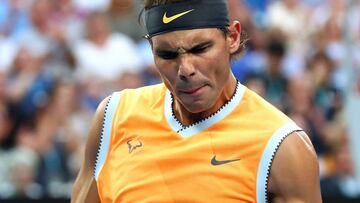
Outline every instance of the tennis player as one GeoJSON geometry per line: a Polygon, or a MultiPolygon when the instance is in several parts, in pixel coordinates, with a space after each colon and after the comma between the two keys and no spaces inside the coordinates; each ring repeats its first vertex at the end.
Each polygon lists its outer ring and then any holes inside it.
{"type": "Polygon", "coordinates": [[[202,202],[223,203],[263,203],[267,202],[286,203],[321,203],[318,162],[313,147],[306,134],[288,117],[236,80],[230,68],[230,61],[243,50],[246,39],[242,35],[240,22],[229,20],[226,0],[145,0],[145,22],[156,65],[164,83],[158,85],[116,92],[104,100],[98,107],[87,142],[84,162],[74,186],[72,197],[72,203],[198,203],[202,202]]]}

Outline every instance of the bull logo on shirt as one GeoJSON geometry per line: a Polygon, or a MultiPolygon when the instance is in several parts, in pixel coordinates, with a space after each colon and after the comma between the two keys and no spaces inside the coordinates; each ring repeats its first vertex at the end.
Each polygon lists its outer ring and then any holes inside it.
{"type": "Polygon", "coordinates": [[[139,140],[131,140],[127,141],[127,142],[129,153],[132,153],[134,150],[143,146],[142,142],[139,140]]]}

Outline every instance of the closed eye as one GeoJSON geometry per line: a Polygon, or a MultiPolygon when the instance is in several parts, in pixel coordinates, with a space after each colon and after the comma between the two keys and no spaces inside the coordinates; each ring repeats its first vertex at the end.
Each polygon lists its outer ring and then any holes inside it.
{"type": "Polygon", "coordinates": [[[198,54],[205,53],[208,49],[212,47],[213,44],[211,43],[207,43],[205,44],[201,44],[194,47],[189,50],[188,52],[194,54],[198,54]]]}
{"type": "Polygon", "coordinates": [[[167,60],[169,60],[176,59],[179,54],[176,52],[170,51],[166,51],[158,50],[160,51],[156,51],[156,55],[161,58],[167,60]]]}
{"type": "MultiPolygon", "coordinates": [[[[186,50],[187,53],[196,54],[200,54],[204,53],[210,49],[213,45],[213,42],[209,41],[207,42],[201,43],[191,48],[186,50]]],[[[177,51],[173,51],[167,50],[159,49],[155,51],[155,54],[159,57],[165,60],[172,60],[177,58],[180,53],[177,51]]]]}

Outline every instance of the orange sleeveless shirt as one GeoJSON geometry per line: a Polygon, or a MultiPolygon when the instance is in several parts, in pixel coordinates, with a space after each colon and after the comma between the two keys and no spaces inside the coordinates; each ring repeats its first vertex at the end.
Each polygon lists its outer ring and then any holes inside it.
{"type": "Polygon", "coordinates": [[[301,130],[286,116],[264,100],[244,86],[239,83],[233,98],[217,112],[210,117],[190,126],[183,127],[172,114],[172,100],[171,95],[164,85],[153,86],[113,93],[106,108],[103,130],[95,170],[95,177],[101,202],[106,203],[196,203],[202,202],[227,203],[235,202],[240,203],[266,202],[267,181],[272,160],[281,142],[292,132],[301,130]]]}

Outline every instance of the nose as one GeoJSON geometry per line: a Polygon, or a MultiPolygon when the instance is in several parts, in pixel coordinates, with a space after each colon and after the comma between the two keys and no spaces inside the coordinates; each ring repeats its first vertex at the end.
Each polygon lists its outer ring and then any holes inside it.
{"type": "Polygon", "coordinates": [[[187,81],[190,78],[194,76],[195,76],[196,72],[195,67],[191,59],[191,58],[192,57],[187,54],[181,54],[181,56],[179,56],[179,61],[180,59],[178,70],[178,74],[181,80],[187,81]]]}

